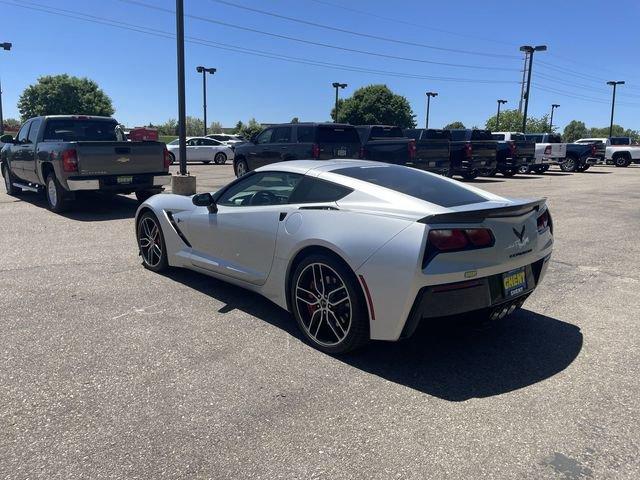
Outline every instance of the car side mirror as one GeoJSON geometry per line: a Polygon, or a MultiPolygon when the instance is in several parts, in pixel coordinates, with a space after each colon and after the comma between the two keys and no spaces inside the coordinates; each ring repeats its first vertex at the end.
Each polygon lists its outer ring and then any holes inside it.
{"type": "Polygon", "coordinates": [[[214,198],[209,192],[205,193],[197,194],[192,197],[192,203],[196,206],[201,206],[206,207],[210,213],[217,213],[218,209],[214,198]]]}
{"type": "Polygon", "coordinates": [[[14,139],[12,135],[8,134],[3,134],[5,135],[0,136],[0,142],[5,143],[10,143],[10,144],[14,143],[14,139]]]}

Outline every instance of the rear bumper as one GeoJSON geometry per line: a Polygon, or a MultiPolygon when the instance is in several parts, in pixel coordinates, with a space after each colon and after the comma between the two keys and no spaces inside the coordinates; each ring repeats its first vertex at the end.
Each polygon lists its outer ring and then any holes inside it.
{"type": "Polygon", "coordinates": [[[464,172],[478,170],[484,171],[487,170],[492,170],[497,168],[497,159],[472,159],[470,160],[462,160],[458,165],[452,165],[452,169],[457,172],[464,172]]]}
{"type": "Polygon", "coordinates": [[[542,166],[543,165],[561,165],[566,162],[566,157],[560,158],[544,157],[541,161],[542,166]]]}
{"type": "Polygon", "coordinates": [[[449,284],[423,287],[419,290],[401,334],[405,338],[411,336],[421,321],[428,318],[443,317],[487,309],[491,309],[499,315],[501,311],[509,312],[522,304],[540,282],[546,273],[551,255],[545,257],[525,267],[525,273],[527,281],[527,289],[514,297],[506,298],[502,286],[502,273],[483,278],[449,284]]]}
{"type": "Polygon", "coordinates": [[[522,157],[517,157],[515,158],[507,158],[502,162],[498,162],[497,168],[502,170],[503,169],[509,170],[513,169],[517,169],[522,166],[528,165],[533,167],[536,158],[522,157]]]}
{"type": "Polygon", "coordinates": [[[131,175],[119,175],[95,177],[85,177],[71,178],[67,179],[68,190],[73,191],[96,191],[100,190],[109,191],[131,191],[149,189],[156,187],[161,187],[169,184],[172,176],[168,173],[159,173],[157,174],[131,175]],[[118,178],[131,177],[130,183],[119,183],[118,178]]]}

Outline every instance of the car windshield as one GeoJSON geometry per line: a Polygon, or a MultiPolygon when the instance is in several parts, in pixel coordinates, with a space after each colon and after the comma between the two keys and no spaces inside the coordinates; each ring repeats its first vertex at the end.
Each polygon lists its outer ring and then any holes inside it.
{"type": "Polygon", "coordinates": [[[176,139],[168,143],[168,145],[178,145],[179,143],[179,139],[176,139]]]}
{"type": "Polygon", "coordinates": [[[116,132],[117,121],[82,119],[51,119],[47,121],[44,137],[44,141],[117,141],[116,132]]]}
{"type": "Polygon", "coordinates": [[[364,166],[340,168],[332,171],[335,173],[370,183],[444,207],[448,207],[472,204],[486,201],[487,199],[447,179],[419,170],[400,166],[388,165],[364,166]]]}

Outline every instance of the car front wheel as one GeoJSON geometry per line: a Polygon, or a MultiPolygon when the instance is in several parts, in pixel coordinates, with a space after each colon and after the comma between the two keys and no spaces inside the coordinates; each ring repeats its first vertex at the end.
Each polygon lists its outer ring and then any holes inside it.
{"type": "Polygon", "coordinates": [[[249,172],[248,166],[245,160],[239,160],[236,162],[236,166],[235,168],[236,172],[236,177],[240,177],[245,175],[249,172]]]}
{"type": "Polygon", "coordinates": [[[48,205],[50,210],[57,213],[62,213],[68,209],[69,203],[65,197],[66,193],[53,173],[49,173],[46,180],[46,188],[45,192],[48,205]]]}
{"type": "Polygon", "coordinates": [[[142,258],[142,263],[144,267],[155,272],[160,272],[164,270],[168,267],[168,260],[164,238],[158,219],[151,211],[147,211],[141,217],[138,223],[137,230],[137,239],[139,248],[139,252],[142,258]]]}
{"type": "Polygon", "coordinates": [[[341,262],[328,255],[316,254],[306,257],[296,268],[291,281],[290,293],[292,312],[306,340],[317,349],[330,354],[339,354],[354,350],[369,341],[369,316],[362,292],[352,271],[341,262]]]}
{"type": "Polygon", "coordinates": [[[13,186],[14,178],[10,171],[8,166],[4,163],[2,166],[2,174],[4,178],[5,188],[7,194],[13,196],[17,195],[23,191],[18,187],[13,186]]]}
{"type": "Polygon", "coordinates": [[[531,167],[528,165],[522,165],[518,167],[518,173],[521,174],[527,174],[531,172],[531,167]]]}

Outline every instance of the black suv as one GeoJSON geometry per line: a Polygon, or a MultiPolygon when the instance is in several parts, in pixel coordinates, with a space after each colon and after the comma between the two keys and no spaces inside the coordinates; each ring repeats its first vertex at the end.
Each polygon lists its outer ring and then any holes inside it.
{"type": "Polygon", "coordinates": [[[346,124],[324,123],[298,123],[276,125],[267,128],[254,137],[250,142],[238,145],[235,149],[234,170],[238,177],[243,175],[250,171],[265,165],[282,161],[306,159],[315,159],[322,160],[339,158],[352,159],[359,158],[361,145],[360,138],[354,126],[346,124]]]}

